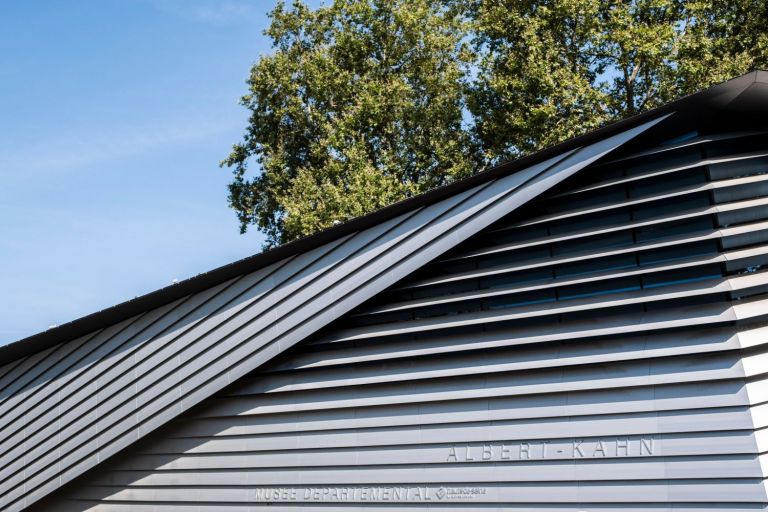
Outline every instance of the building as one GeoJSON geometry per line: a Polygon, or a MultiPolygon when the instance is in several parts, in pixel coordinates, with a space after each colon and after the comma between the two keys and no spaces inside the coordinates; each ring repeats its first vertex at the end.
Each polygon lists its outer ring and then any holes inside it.
{"type": "Polygon", "coordinates": [[[142,512],[375,510],[390,511],[659,511],[766,510],[766,456],[768,416],[768,271],[768,72],[754,72],[665,106],[336,227],[0,348],[0,506],[1,510],[142,512]]]}

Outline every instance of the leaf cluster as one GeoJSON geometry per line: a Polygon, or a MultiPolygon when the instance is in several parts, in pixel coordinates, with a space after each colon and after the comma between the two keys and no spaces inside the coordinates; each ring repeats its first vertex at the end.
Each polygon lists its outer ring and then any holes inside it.
{"type": "Polygon", "coordinates": [[[265,33],[273,42],[273,52],[260,57],[250,71],[247,94],[240,100],[251,114],[244,136],[222,163],[233,171],[228,200],[238,216],[242,232],[252,224],[267,234],[267,246],[292,240],[494,165],[553,144],[753,69],[768,66],[768,4],[757,0],[339,0],[315,10],[296,0],[290,5],[280,1],[271,13],[271,24],[265,33]]]}

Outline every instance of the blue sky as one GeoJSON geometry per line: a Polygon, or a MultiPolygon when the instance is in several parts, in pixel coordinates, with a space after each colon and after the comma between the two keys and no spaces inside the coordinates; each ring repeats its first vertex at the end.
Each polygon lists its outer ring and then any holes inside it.
{"type": "Polygon", "coordinates": [[[219,0],[150,0],[34,1],[0,0],[0,311],[0,344],[15,340],[210,269],[259,251],[263,238],[256,230],[240,236],[236,218],[225,202],[229,171],[217,166],[244,131],[248,114],[236,101],[247,90],[244,82],[251,64],[271,48],[263,33],[273,1],[219,0]]]}

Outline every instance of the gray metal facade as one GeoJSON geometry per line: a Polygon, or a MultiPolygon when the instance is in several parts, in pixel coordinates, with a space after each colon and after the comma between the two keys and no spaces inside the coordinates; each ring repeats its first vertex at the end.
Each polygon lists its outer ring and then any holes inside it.
{"type": "Polygon", "coordinates": [[[712,141],[694,139],[679,149],[585,169],[586,178],[538,199],[334,323],[176,422],[167,432],[74,487],[61,501],[77,500],[72,509],[123,510],[218,510],[225,502],[237,510],[293,510],[334,507],[402,509],[456,510],[518,509],[583,510],[762,508],[766,500],[760,456],[765,364],[762,346],[768,335],[764,322],[768,274],[758,270],[767,261],[768,147],[762,134],[712,141]]]}
{"type": "Polygon", "coordinates": [[[56,345],[0,368],[0,499],[2,509],[139,511],[486,510],[764,510],[767,505],[764,468],[768,403],[768,306],[768,135],[759,129],[735,129],[728,125],[695,133],[663,116],[584,147],[572,149],[522,171],[492,181],[79,338],[56,345]]]}

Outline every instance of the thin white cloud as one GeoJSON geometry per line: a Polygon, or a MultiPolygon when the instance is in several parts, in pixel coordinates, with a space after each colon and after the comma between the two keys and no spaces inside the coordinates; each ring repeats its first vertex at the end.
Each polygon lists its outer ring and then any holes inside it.
{"type": "Polygon", "coordinates": [[[262,0],[247,1],[243,0],[152,0],[152,4],[162,11],[204,23],[217,24],[225,24],[245,21],[265,12],[272,6],[262,0]]]}
{"type": "Polygon", "coordinates": [[[15,174],[22,172],[37,172],[44,171],[48,173],[90,166],[148,153],[168,147],[193,143],[240,128],[242,123],[232,120],[183,119],[179,120],[160,122],[146,126],[126,125],[104,128],[97,132],[72,134],[6,150],[0,149],[0,176],[15,174]]]}

